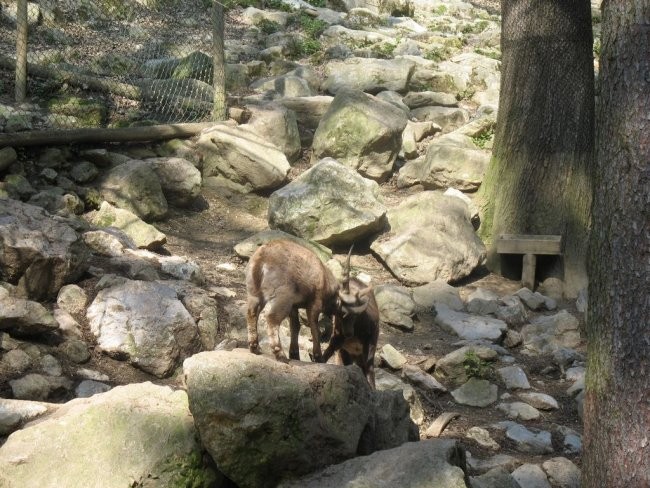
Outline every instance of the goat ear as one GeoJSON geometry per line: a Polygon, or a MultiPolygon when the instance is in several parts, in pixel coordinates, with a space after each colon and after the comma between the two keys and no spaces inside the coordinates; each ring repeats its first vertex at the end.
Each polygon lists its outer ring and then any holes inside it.
{"type": "Polygon", "coordinates": [[[366,297],[373,291],[373,287],[371,286],[365,287],[367,288],[362,289],[358,292],[358,296],[359,298],[366,297]]]}

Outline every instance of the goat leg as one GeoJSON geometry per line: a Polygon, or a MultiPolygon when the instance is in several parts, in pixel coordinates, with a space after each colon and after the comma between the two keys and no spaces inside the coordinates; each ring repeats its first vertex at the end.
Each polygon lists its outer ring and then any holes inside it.
{"type": "Polygon", "coordinates": [[[247,317],[247,324],[248,344],[250,352],[257,354],[261,353],[259,342],[257,326],[259,314],[262,308],[259,299],[253,296],[249,296],[248,300],[247,317]]]}
{"type": "Polygon", "coordinates": [[[290,342],[289,355],[290,359],[295,360],[300,360],[298,339],[299,335],[300,325],[298,311],[297,307],[293,307],[291,312],[290,319],[290,328],[291,338],[290,342]]]}
{"type": "Polygon", "coordinates": [[[312,336],[313,352],[313,358],[314,362],[323,362],[322,357],[320,341],[320,332],[318,323],[318,319],[320,315],[320,307],[312,306],[307,309],[307,313],[308,321],[311,331],[312,336]]]}

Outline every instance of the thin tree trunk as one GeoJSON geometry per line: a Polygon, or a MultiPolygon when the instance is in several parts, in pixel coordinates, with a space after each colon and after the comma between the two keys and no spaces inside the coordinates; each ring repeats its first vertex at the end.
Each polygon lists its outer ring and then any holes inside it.
{"type": "Polygon", "coordinates": [[[501,234],[554,234],[563,236],[565,290],[570,297],[587,285],[585,260],[590,219],[594,105],[592,42],[589,0],[502,0],[502,65],[500,101],[493,156],[479,194],[482,204],[482,221],[481,234],[488,245],[488,266],[498,272],[501,265],[495,250],[496,238],[501,234]]]}
{"type": "Polygon", "coordinates": [[[590,281],[589,294],[587,382],[584,412],[585,432],[585,450],[583,468],[583,487],[638,488],[650,486],[650,118],[650,2],[646,0],[610,0],[603,3],[603,29],[601,59],[601,90],[598,113],[596,189],[593,206],[593,227],[590,244],[589,263],[590,281]]]}

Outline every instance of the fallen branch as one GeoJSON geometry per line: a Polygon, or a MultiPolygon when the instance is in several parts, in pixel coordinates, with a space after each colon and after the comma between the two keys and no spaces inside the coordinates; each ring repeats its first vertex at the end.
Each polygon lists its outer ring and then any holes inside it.
{"type": "Polygon", "coordinates": [[[439,437],[448,424],[455,418],[459,417],[461,414],[454,412],[444,412],[435,419],[433,423],[429,426],[425,432],[424,436],[427,438],[432,438],[439,437]]]}

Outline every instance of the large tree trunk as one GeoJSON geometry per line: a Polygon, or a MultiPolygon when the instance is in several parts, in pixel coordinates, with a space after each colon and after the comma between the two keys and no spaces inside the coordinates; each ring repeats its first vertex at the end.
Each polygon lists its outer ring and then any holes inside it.
{"type": "Polygon", "coordinates": [[[502,66],[500,100],[493,156],[479,194],[482,205],[482,223],[481,234],[488,246],[488,266],[495,271],[500,271],[500,262],[495,249],[495,241],[500,234],[551,234],[563,236],[565,290],[570,297],[586,286],[586,259],[587,239],[590,220],[594,106],[591,13],[589,0],[502,0],[502,66]]]}
{"type": "Polygon", "coordinates": [[[598,115],[595,193],[593,207],[593,227],[590,244],[589,263],[590,282],[589,291],[587,383],[584,413],[585,426],[584,487],[650,487],[650,118],[650,2],[646,0],[610,0],[604,2],[601,65],[601,92],[598,115]]]}

